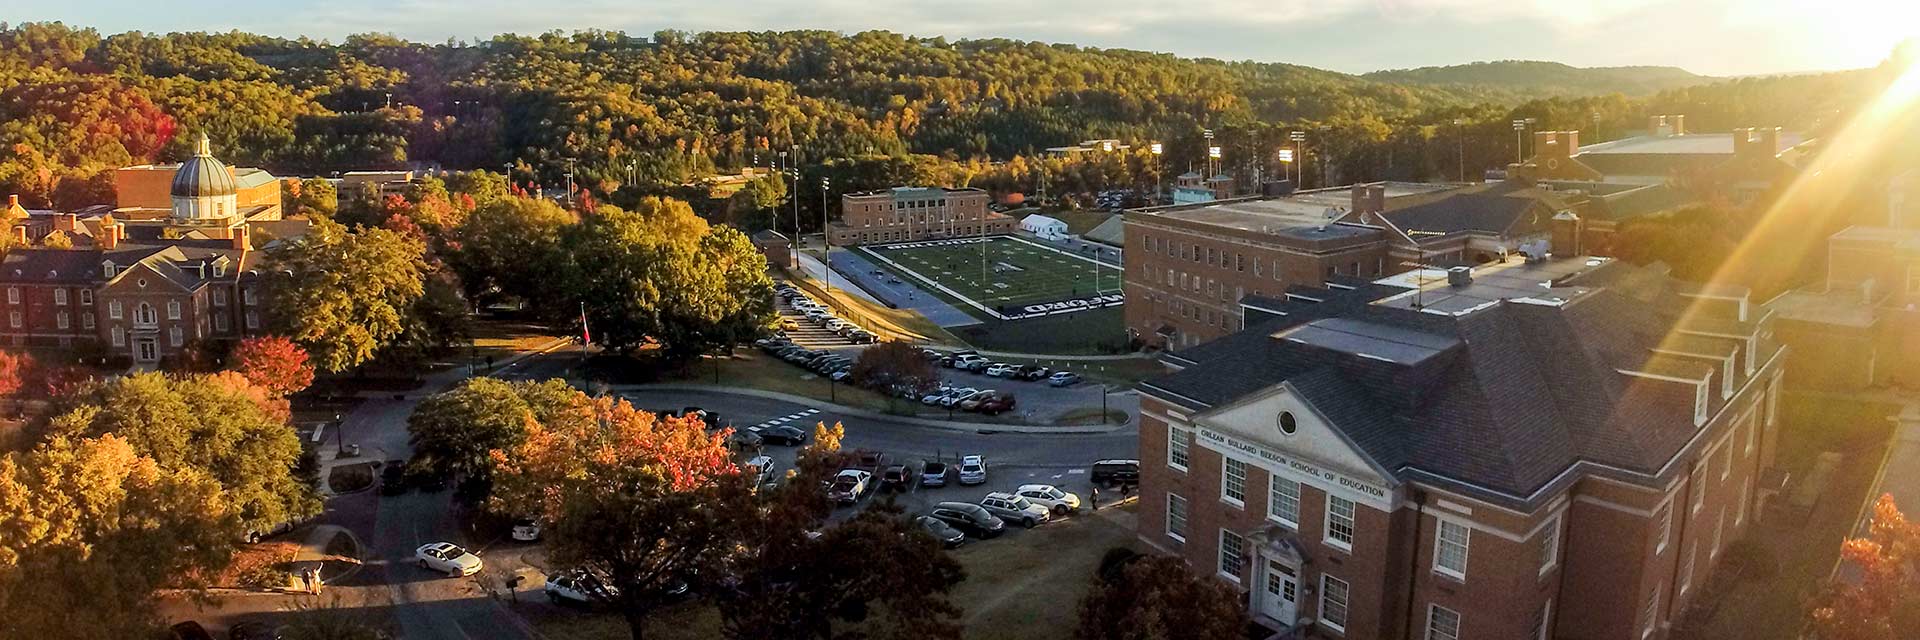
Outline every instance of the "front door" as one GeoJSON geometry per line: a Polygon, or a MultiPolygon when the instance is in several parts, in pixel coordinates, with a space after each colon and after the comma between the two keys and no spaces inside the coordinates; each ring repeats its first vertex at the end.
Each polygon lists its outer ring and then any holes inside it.
{"type": "Polygon", "coordinates": [[[151,361],[158,360],[157,347],[157,341],[152,338],[144,338],[136,341],[137,351],[137,359],[141,361],[151,361]]]}
{"type": "Polygon", "coordinates": [[[1290,627],[1296,621],[1298,594],[1298,583],[1295,569],[1277,560],[1267,559],[1263,580],[1263,589],[1260,606],[1260,613],[1290,627]]]}

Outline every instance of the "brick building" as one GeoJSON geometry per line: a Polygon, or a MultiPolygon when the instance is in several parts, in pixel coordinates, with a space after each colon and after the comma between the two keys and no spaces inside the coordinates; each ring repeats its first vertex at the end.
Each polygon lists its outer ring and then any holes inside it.
{"type": "Polygon", "coordinates": [[[164,216],[152,213],[151,166],[116,172],[116,186],[127,188],[112,211],[87,213],[27,212],[10,200],[7,214],[17,241],[56,229],[73,239],[73,249],[14,248],[0,262],[0,284],[6,316],[0,324],[0,342],[13,346],[60,348],[98,348],[102,354],[149,364],[178,354],[202,340],[236,340],[264,329],[264,297],[256,268],[264,255],[254,247],[256,233],[273,238],[295,237],[305,232],[306,220],[280,220],[279,184],[268,176],[271,192],[251,185],[211,155],[209,141],[202,135],[196,156],[174,167],[167,194],[170,206],[164,216]]]}
{"type": "Polygon", "coordinates": [[[852,245],[1012,233],[1016,223],[1014,219],[988,209],[990,194],[978,188],[896,187],[889,189],[843,194],[840,220],[829,224],[832,242],[837,245],[852,245]]]}
{"type": "Polygon", "coordinates": [[[1703,305],[1686,316],[1689,301],[1663,274],[1601,259],[1578,258],[1458,267],[1437,281],[1341,278],[1318,296],[1274,300],[1252,328],[1168,358],[1179,371],[1142,384],[1139,538],[1244,591],[1256,622],[1311,638],[1470,638],[1594,640],[1657,640],[1702,587],[1728,547],[1755,521],[1768,497],[1777,427],[1775,403],[1786,349],[1774,344],[1764,320],[1739,320],[1744,305],[1703,305]]]}
{"type": "Polygon", "coordinates": [[[1572,211],[1554,192],[1518,183],[1473,185],[1400,183],[1390,182],[1294,193],[1286,196],[1245,198],[1137,210],[1125,213],[1126,297],[1125,325],[1133,338],[1172,350],[1189,347],[1242,329],[1241,300],[1247,296],[1283,296],[1292,286],[1318,287],[1337,276],[1378,277],[1406,271],[1416,264],[1479,264],[1518,254],[1527,246],[1544,253],[1558,218],[1572,211]]]}
{"type": "Polygon", "coordinates": [[[1853,226],[1829,237],[1827,276],[1822,284],[1788,292],[1766,303],[1767,310],[1777,315],[1781,339],[1800,354],[1788,383],[1798,387],[1844,390],[1864,389],[1878,385],[1920,386],[1920,225],[1909,228],[1853,226]]]}

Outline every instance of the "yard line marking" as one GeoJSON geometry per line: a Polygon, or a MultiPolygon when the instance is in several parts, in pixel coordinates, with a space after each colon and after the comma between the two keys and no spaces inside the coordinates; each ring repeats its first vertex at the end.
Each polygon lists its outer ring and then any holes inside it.
{"type": "Polygon", "coordinates": [[[1087,470],[1081,469],[1071,469],[1067,471],[1067,474],[1072,475],[1085,474],[1087,470]]]}

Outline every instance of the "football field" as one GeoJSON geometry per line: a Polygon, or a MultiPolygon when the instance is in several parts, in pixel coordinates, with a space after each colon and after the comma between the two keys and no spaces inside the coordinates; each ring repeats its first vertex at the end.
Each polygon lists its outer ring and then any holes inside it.
{"type": "Polygon", "coordinates": [[[871,259],[896,269],[921,287],[940,291],[991,317],[1004,320],[1057,314],[1120,304],[1121,272],[1117,266],[1009,235],[860,246],[856,249],[871,259]]]}

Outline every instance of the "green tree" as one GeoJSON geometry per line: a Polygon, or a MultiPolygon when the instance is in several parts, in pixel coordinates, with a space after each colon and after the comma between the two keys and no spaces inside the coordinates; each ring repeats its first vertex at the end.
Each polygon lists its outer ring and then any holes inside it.
{"type": "Polygon", "coordinates": [[[1210,576],[1196,574],[1181,558],[1168,556],[1141,556],[1127,552],[1121,555],[1111,555],[1094,578],[1093,586],[1080,603],[1080,619],[1074,637],[1083,640],[1146,640],[1177,637],[1220,638],[1243,636],[1249,623],[1242,596],[1225,583],[1210,576]]]}
{"type": "Polygon", "coordinates": [[[554,416],[571,402],[571,388],[558,379],[541,382],[508,382],[489,377],[471,378],[455,388],[433,395],[422,402],[408,419],[410,441],[416,453],[416,462],[435,472],[475,477],[490,476],[492,468],[491,451],[512,449],[523,442],[529,425],[554,416]]]}
{"type": "Polygon", "coordinates": [[[155,372],[115,378],[85,386],[67,398],[48,428],[50,436],[65,438],[99,438],[110,434],[129,442],[138,454],[151,459],[165,471],[202,473],[219,484],[227,510],[249,531],[260,532],[319,513],[319,502],[312,489],[298,481],[292,473],[302,453],[296,434],[286,423],[285,406],[271,401],[271,395],[232,375],[171,377],[155,372]]]}
{"type": "Polygon", "coordinates": [[[55,637],[124,638],[149,637],[156,626],[155,590],[163,586],[202,587],[201,579],[225,565],[242,528],[214,479],[198,469],[170,469],[139,453],[126,439],[111,434],[90,439],[53,438],[29,450],[0,455],[0,540],[0,618],[0,640],[26,640],[55,637]]]}
{"type": "Polygon", "coordinates": [[[318,370],[329,372],[342,371],[365,362],[400,335],[411,306],[423,294],[424,246],[386,229],[361,228],[351,232],[338,223],[317,219],[306,236],[268,249],[267,288],[270,308],[284,311],[270,316],[276,333],[287,336],[308,350],[318,370]]]}
{"type": "Polygon", "coordinates": [[[290,215],[307,216],[319,215],[331,218],[336,215],[338,207],[338,190],[331,182],[323,178],[307,178],[300,180],[288,180],[283,183],[283,201],[290,211],[285,212],[290,215]]]}
{"type": "MultiPolygon", "coordinates": [[[[572,253],[572,290],[584,303],[596,337],[613,350],[629,350],[651,339],[660,342],[671,356],[686,357],[757,334],[772,322],[771,289],[764,258],[738,230],[711,227],[680,201],[647,198],[632,212],[604,206],[570,229],[566,239],[572,253]]],[[[548,308],[548,312],[567,313],[565,309],[548,308]]]]}
{"type": "Polygon", "coordinates": [[[447,257],[470,298],[485,299],[509,294],[537,304],[565,304],[554,292],[553,267],[564,262],[562,232],[578,221],[576,215],[547,200],[519,197],[507,197],[483,204],[468,217],[454,234],[459,247],[447,257]]]}

